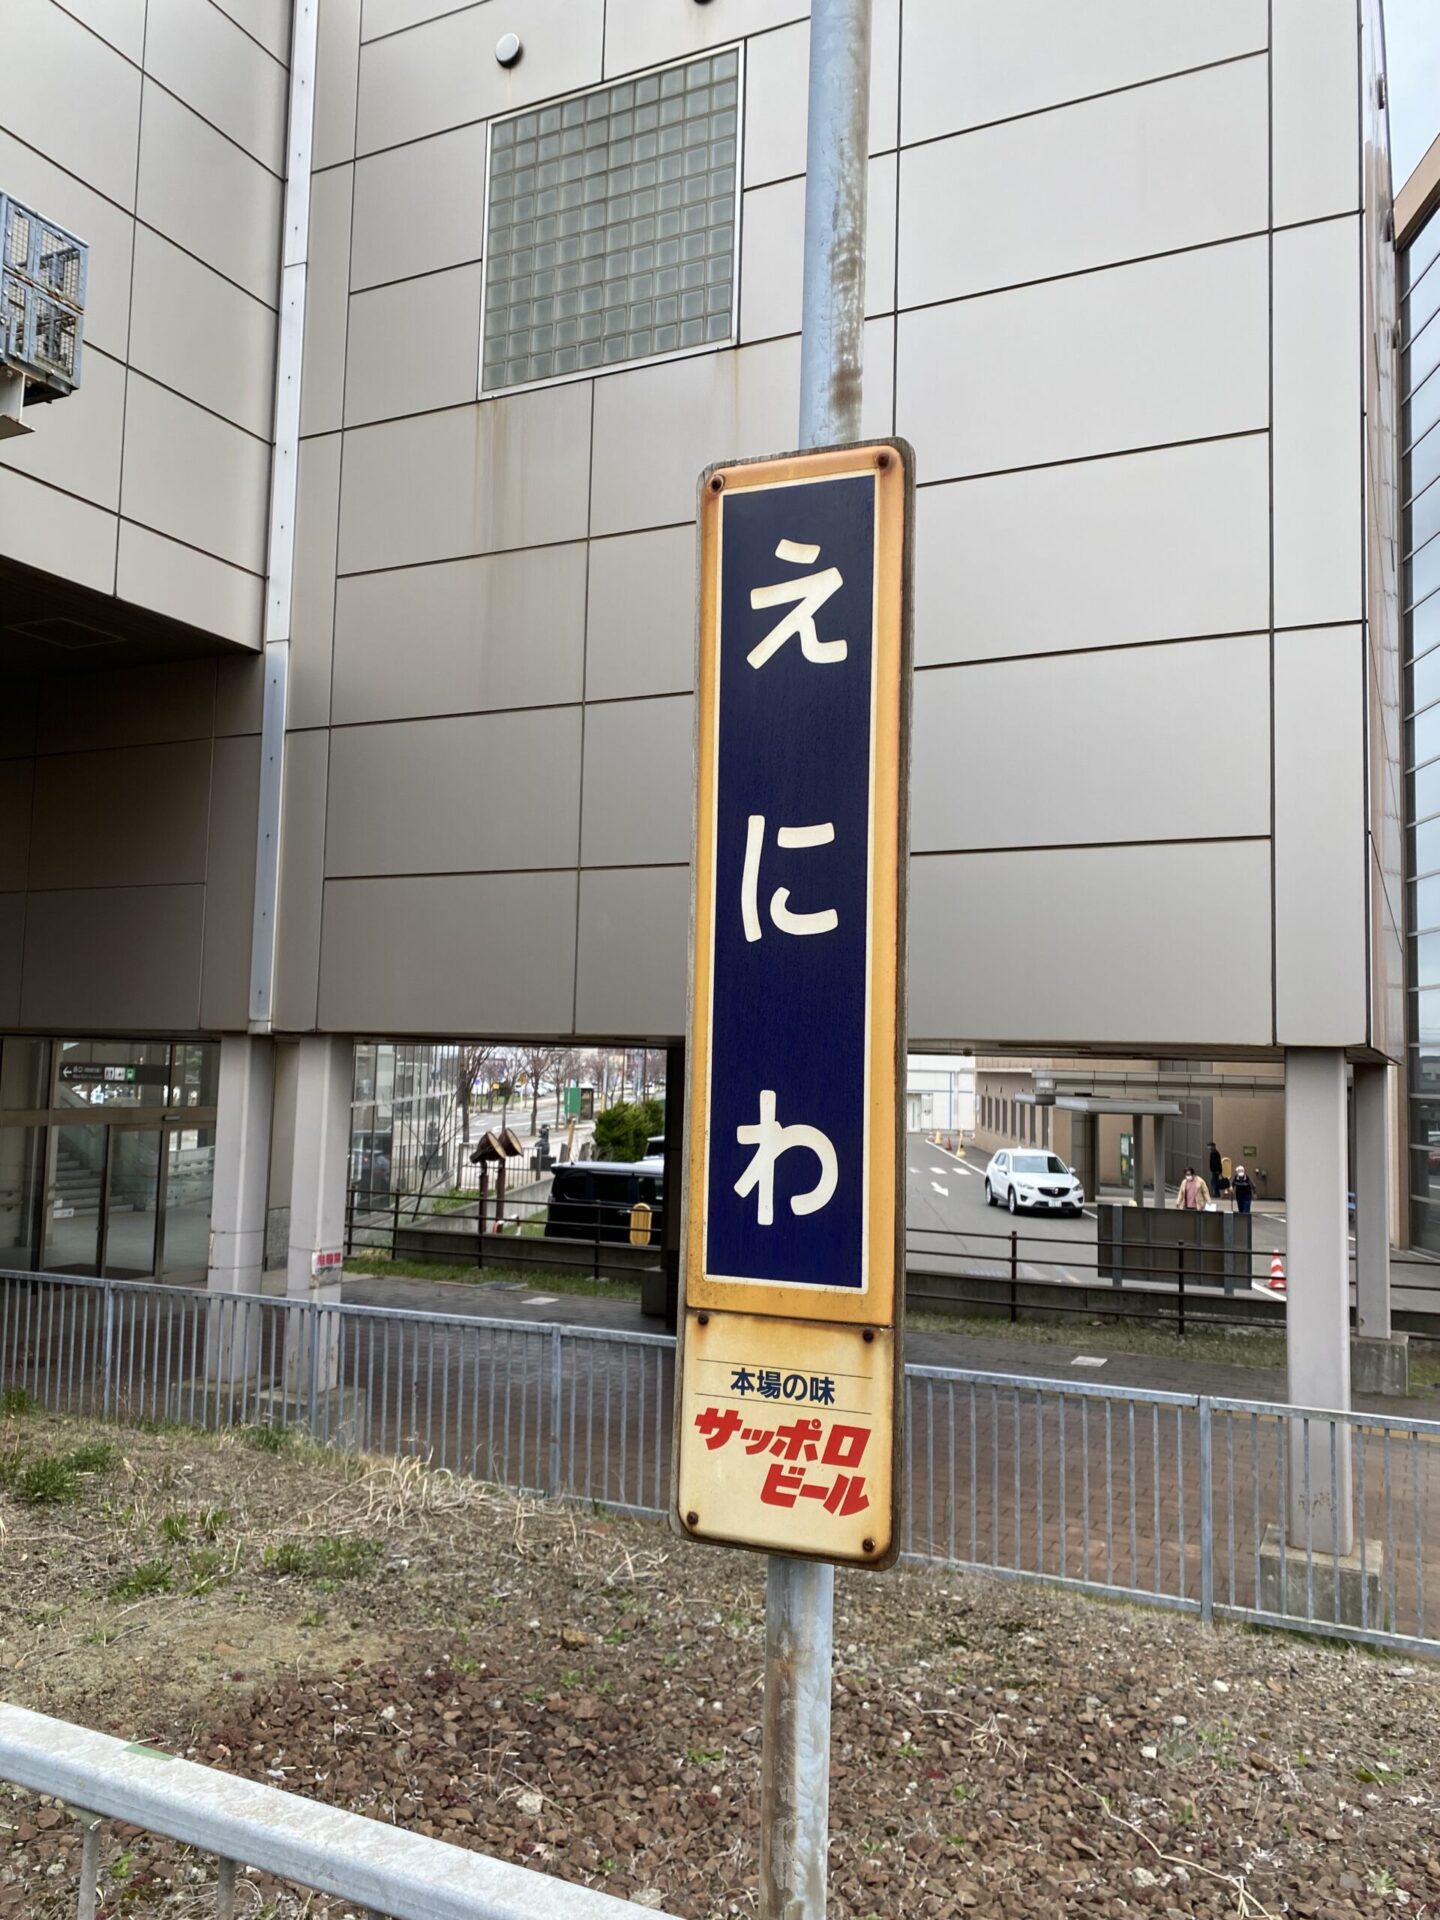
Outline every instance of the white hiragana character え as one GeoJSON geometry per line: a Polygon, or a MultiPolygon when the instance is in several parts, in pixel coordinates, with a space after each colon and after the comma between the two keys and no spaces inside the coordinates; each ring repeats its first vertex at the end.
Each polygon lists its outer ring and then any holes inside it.
{"type": "Polygon", "coordinates": [[[736,1128],[737,1143],[755,1147],[751,1161],[733,1189],[743,1199],[758,1188],[757,1224],[768,1228],[774,1222],[774,1171],[777,1160],[790,1149],[806,1148],[819,1160],[820,1174],[814,1188],[790,1198],[790,1211],[799,1217],[819,1211],[834,1197],[838,1179],[838,1160],[833,1144],[820,1129],[804,1124],[781,1125],[776,1118],[777,1092],[767,1089],[759,1093],[759,1122],[736,1128]]]}
{"type": "MultiPolygon", "coordinates": [[[[742,873],[741,914],[747,942],[757,942],[763,937],[759,906],[759,874],[766,824],[763,814],[748,815],[746,851],[742,873]]],[[[789,909],[790,889],[778,886],[770,898],[769,911],[774,925],[782,932],[797,935],[813,935],[834,931],[839,925],[838,911],[831,907],[809,912],[796,912],[789,909]]],[[[834,843],[834,823],[825,822],[807,826],[779,827],[776,832],[777,845],[783,849],[806,849],[834,843]]]]}
{"type": "MultiPolygon", "coordinates": [[[[815,615],[843,584],[843,577],[834,566],[793,579],[752,589],[750,599],[753,611],[788,605],[791,610],[747,654],[748,663],[758,671],[792,636],[798,637],[804,658],[813,663],[836,663],[846,659],[848,648],[846,639],[820,640],[815,628],[815,615]]],[[[812,565],[820,556],[820,546],[782,539],[775,550],[777,558],[790,564],[812,565]]]]}

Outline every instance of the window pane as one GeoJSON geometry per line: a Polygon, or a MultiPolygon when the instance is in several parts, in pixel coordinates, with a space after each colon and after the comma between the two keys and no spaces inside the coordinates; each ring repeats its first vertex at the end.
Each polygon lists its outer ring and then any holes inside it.
{"type": "Polygon", "coordinates": [[[1440,818],[1434,818],[1416,828],[1415,836],[1414,870],[1417,876],[1440,871],[1440,818]]]}
{"type": "Polygon", "coordinates": [[[1432,482],[1411,503],[1408,513],[1408,529],[1405,537],[1407,548],[1413,550],[1440,532],[1440,486],[1432,482]]]}
{"type": "MultiPolygon", "coordinates": [[[[1440,987],[1440,933],[1422,935],[1415,941],[1415,983],[1421,987],[1440,987]]],[[[1435,1124],[1440,1127],[1440,1119],[1435,1124]]]]}
{"type": "Polygon", "coordinates": [[[1413,924],[1416,931],[1440,928],[1440,877],[1422,880],[1412,884],[1413,914],[1413,924]]]}
{"type": "Polygon", "coordinates": [[[1413,709],[1418,710],[1433,704],[1440,696],[1440,649],[1432,649],[1430,653],[1416,659],[1413,671],[1411,703],[1413,709]]]}
{"type": "Polygon", "coordinates": [[[1440,756],[1440,707],[1431,707],[1426,711],[1416,715],[1411,724],[1412,728],[1411,760],[1415,765],[1440,756]]]}
{"type": "Polygon", "coordinates": [[[1414,776],[1414,813],[1416,818],[1422,818],[1440,811],[1440,762],[1433,762],[1427,766],[1418,768],[1414,776]]]}
{"type": "Polygon", "coordinates": [[[732,50],[574,97],[554,107],[497,124],[492,131],[481,384],[484,392],[731,338],[734,303],[738,54],[732,50]],[[694,289],[693,311],[686,309],[681,289],[694,289]]]}

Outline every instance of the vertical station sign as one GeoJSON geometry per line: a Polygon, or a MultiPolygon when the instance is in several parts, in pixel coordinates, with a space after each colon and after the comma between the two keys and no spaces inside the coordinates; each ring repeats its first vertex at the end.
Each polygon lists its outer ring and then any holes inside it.
{"type": "Polygon", "coordinates": [[[900,1382],[903,1281],[903,1020],[912,451],[898,440],[715,467],[701,477],[697,775],[683,1316],[676,1387],[675,1524],[691,1537],[881,1568],[898,1552],[900,1382]]]}

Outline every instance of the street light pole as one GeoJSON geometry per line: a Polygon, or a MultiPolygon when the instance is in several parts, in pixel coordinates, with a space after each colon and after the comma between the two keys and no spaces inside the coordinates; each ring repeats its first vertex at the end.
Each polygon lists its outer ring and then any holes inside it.
{"type": "MultiPolygon", "coordinates": [[[[843,444],[860,438],[863,354],[872,0],[811,0],[799,436],[802,449],[843,444]]],[[[825,1920],[827,1878],[834,1565],[772,1554],[768,1559],[761,1835],[760,1920],[825,1920]]]]}

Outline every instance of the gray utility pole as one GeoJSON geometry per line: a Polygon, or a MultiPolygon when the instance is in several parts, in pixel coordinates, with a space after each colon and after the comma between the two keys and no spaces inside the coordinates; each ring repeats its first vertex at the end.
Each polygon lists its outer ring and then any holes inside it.
{"type": "MultiPolygon", "coordinates": [[[[860,438],[863,353],[872,0],[811,0],[799,439],[806,449],[844,444],[860,438]]],[[[834,1566],[772,1554],[768,1560],[761,1839],[761,1920],[822,1920],[826,1911],[831,1720],[834,1566]]]]}

